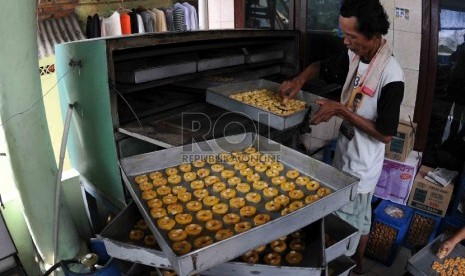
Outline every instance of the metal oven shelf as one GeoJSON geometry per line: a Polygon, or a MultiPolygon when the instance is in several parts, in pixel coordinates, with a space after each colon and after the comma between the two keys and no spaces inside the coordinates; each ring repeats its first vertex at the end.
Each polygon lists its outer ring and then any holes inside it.
{"type": "Polygon", "coordinates": [[[243,135],[239,135],[210,140],[190,145],[190,147],[177,147],[122,159],[120,161],[124,181],[142,214],[148,223],[160,246],[179,275],[188,275],[200,272],[232,259],[249,250],[288,234],[316,221],[348,203],[356,194],[358,179],[344,172],[254,133],[247,133],[243,135]],[[285,166],[293,168],[317,180],[323,185],[332,189],[333,193],[292,213],[279,217],[275,216],[271,221],[225,240],[180,256],[175,254],[172,250],[165,233],[160,232],[150,215],[150,211],[144,201],[140,197],[138,187],[134,182],[135,176],[170,167],[180,165],[184,154],[205,154],[207,148],[210,149],[209,154],[218,154],[224,151],[231,151],[245,148],[253,145],[261,152],[267,152],[278,151],[281,161],[285,166]]]}
{"type": "MultiPolygon", "coordinates": [[[[160,268],[173,269],[169,261],[164,252],[157,248],[150,248],[140,243],[135,243],[129,240],[129,233],[136,223],[142,217],[135,203],[131,202],[128,206],[117,215],[98,236],[103,240],[107,251],[110,256],[120,259],[160,268]]],[[[253,265],[237,261],[226,262],[202,272],[202,275],[220,275],[224,276],[229,275],[233,276],[238,275],[254,275],[258,274],[270,276],[277,275],[290,275],[301,276],[321,275],[325,263],[323,251],[323,222],[320,220],[311,225],[310,229],[306,229],[306,232],[311,233],[311,237],[307,241],[303,260],[301,265],[297,266],[273,266],[258,264],[253,265]]]]}

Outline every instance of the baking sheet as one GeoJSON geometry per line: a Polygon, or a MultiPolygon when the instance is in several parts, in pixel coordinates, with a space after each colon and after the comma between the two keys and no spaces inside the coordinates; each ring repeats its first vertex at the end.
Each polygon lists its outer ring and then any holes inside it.
{"type": "Polygon", "coordinates": [[[129,234],[139,219],[143,219],[135,203],[132,202],[118,214],[102,231],[98,236],[103,239],[107,251],[110,256],[120,259],[156,267],[167,268],[171,268],[171,265],[165,255],[160,249],[159,246],[153,248],[145,246],[142,242],[134,242],[129,240],[129,234]]]}
{"type": "Polygon", "coordinates": [[[232,66],[240,65],[245,63],[245,57],[242,53],[241,55],[235,54],[237,55],[232,55],[217,57],[207,58],[199,60],[197,64],[197,70],[200,72],[214,69],[232,66]]]}
{"type": "MultiPolygon", "coordinates": [[[[272,127],[279,130],[284,130],[298,125],[302,123],[309,109],[307,108],[289,116],[281,116],[259,108],[240,102],[229,97],[229,96],[237,93],[259,89],[267,89],[277,93],[280,84],[262,79],[236,83],[232,83],[219,86],[211,87],[207,90],[206,101],[211,104],[218,106],[230,111],[240,113],[247,116],[251,119],[272,127]]],[[[304,99],[303,91],[299,91],[295,97],[296,99],[305,101],[309,98],[308,96],[304,99]]],[[[317,109],[310,96],[310,101],[307,101],[307,105],[312,106],[312,112],[317,109]]]]}
{"type": "Polygon", "coordinates": [[[248,264],[243,262],[239,262],[235,260],[216,266],[208,270],[202,272],[202,275],[219,276],[255,275],[278,276],[286,275],[299,276],[320,276],[324,268],[325,261],[323,251],[324,244],[323,239],[323,235],[324,229],[322,221],[321,219],[306,228],[301,230],[305,232],[307,236],[306,249],[303,255],[303,259],[301,264],[297,266],[286,266],[284,259],[281,266],[274,266],[262,264],[248,264]]]}
{"type": "Polygon", "coordinates": [[[115,72],[116,78],[119,81],[117,82],[138,84],[150,81],[162,79],[191,73],[195,73],[197,69],[197,61],[186,61],[173,64],[164,65],[156,66],[145,68],[139,68],[131,70],[125,71],[121,70],[115,72]]]}
{"type": "Polygon", "coordinates": [[[324,222],[325,232],[329,237],[331,244],[327,245],[325,251],[327,263],[335,259],[347,252],[352,244],[357,242],[355,239],[358,230],[354,227],[345,221],[333,214],[330,214],[324,218],[324,222]]]}
{"type": "Polygon", "coordinates": [[[283,58],[284,58],[284,51],[279,49],[275,50],[274,50],[253,49],[255,50],[251,50],[251,53],[246,54],[246,63],[249,64],[264,62],[268,61],[279,60],[283,58]]]}
{"type": "MultiPolygon", "coordinates": [[[[141,216],[141,215],[135,203],[131,202],[128,206],[117,215],[102,231],[98,236],[103,240],[107,251],[110,256],[120,259],[166,269],[172,269],[172,268],[166,256],[161,250],[154,248],[149,248],[139,243],[135,243],[129,240],[128,236],[128,232],[141,216]]],[[[225,276],[229,275],[233,276],[240,275],[258,275],[256,274],[271,276],[288,275],[299,276],[320,275],[324,266],[323,243],[323,227],[322,220],[319,220],[312,224],[306,232],[312,235],[307,235],[306,251],[301,265],[297,266],[272,266],[260,264],[253,265],[237,261],[233,261],[220,264],[206,271],[202,272],[202,275],[210,275],[214,276],[219,275],[225,276]]]]}
{"type": "Polygon", "coordinates": [[[355,262],[349,257],[343,255],[328,263],[328,271],[327,275],[330,276],[346,276],[350,275],[351,270],[356,266],[355,262]]]}
{"type": "Polygon", "coordinates": [[[441,260],[436,255],[441,245],[446,239],[444,235],[440,235],[430,243],[418,252],[408,260],[407,269],[413,276],[440,275],[432,267],[433,262],[436,261],[443,263],[444,259],[459,257],[465,257],[465,247],[460,244],[457,244],[452,252],[448,256],[441,260]]]}
{"type": "Polygon", "coordinates": [[[173,267],[179,275],[191,275],[202,271],[235,258],[252,249],[295,231],[321,218],[345,205],[354,198],[359,180],[352,176],[308,156],[295,151],[254,133],[247,133],[243,135],[230,136],[181,147],[168,149],[131,157],[120,160],[124,181],[143,216],[147,221],[161,248],[168,258],[173,267]],[[192,251],[186,255],[178,256],[172,251],[170,243],[166,238],[166,233],[159,231],[150,215],[150,211],[144,201],[140,199],[140,193],[137,186],[133,181],[135,176],[179,165],[187,155],[216,154],[225,151],[230,152],[234,150],[243,149],[252,145],[262,152],[274,152],[279,154],[281,162],[287,167],[292,167],[317,180],[333,190],[332,194],[283,217],[278,217],[263,225],[253,228],[246,232],[238,234],[230,238],[203,248],[192,251]]]}

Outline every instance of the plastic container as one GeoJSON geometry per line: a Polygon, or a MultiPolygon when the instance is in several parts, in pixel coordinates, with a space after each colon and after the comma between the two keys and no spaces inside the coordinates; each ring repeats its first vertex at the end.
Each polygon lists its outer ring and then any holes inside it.
{"type": "Polygon", "coordinates": [[[329,144],[324,147],[323,154],[323,162],[327,164],[332,164],[333,159],[337,144],[337,140],[336,139],[332,139],[334,140],[331,140],[330,144],[329,144]]]}
{"type": "Polygon", "coordinates": [[[372,210],[375,210],[381,202],[382,200],[381,198],[374,196],[372,196],[371,204],[372,210]]]}
{"type": "Polygon", "coordinates": [[[411,249],[415,249],[416,251],[425,246],[433,240],[441,222],[442,218],[419,210],[414,210],[411,220],[404,242],[404,246],[411,249]]]}
{"type": "Polygon", "coordinates": [[[413,213],[413,209],[409,207],[388,201],[389,200],[382,200],[374,211],[375,218],[387,224],[392,225],[399,227],[407,227],[409,224],[413,213]]]}
{"type": "Polygon", "coordinates": [[[413,212],[411,208],[384,200],[383,199],[374,212],[374,217],[366,251],[367,257],[371,258],[389,267],[393,262],[398,252],[399,246],[402,245],[413,212]]]}

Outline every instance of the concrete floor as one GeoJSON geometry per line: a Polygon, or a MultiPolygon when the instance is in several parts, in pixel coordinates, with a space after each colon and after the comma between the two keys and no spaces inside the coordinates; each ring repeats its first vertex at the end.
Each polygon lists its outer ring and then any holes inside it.
{"type": "MultiPolygon", "coordinates": [[[[411,250],[403,247],[401,247],[395,260],[392,265],[388,267],[369,258],[365,258],[365,267],[366,273],[363,275],[370,276],[399,276],[404,275],[407,271],[406,269],[408,260],[411,256],[411,250]]],[[[351,273],[350,276],[356,276],[360,274],[351,273]]]]}

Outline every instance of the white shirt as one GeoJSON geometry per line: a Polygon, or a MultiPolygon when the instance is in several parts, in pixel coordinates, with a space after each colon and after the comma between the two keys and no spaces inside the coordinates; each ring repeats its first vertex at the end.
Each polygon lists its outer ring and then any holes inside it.
{"type": "Polygon", "coordinates": [[[135,15],[137,16],[138,29],[138,33],[145,33],[145,31],[144,24],[142,18],[139,14],[135,15]]]}
{"type": "MultiPolygon", "coordinates": [[[[385,144],[346,122],[342,122],[341,128],[346,130],[354,136],[350,139],[339,131],[338,141],[333,163],[334,166],[342,170],[350,173],[360,178],[358,189],[358,193],[365,194],[373,191],[377,183],[381,173],[384,158],[385,144]]],[[[374,93],[373,97],[362,93],[361,99],[357,99],[353,94],[349,101],[348,107],[355,107],[355,113],[369,120],[376,121],[378,114],[377,105],[383,87],[390,82],[404,81],[404,76],[401,68],[395,58],[391,56],[374,93]]],[[[360,61],[358,68],[357,76],[354,81],[354,88],[361,86],[360,77],[364,75],[369,65],[360,61]]],[[[349,60],[352,60],[354,53],[349,50],[349,60]]]]}
{"type": "Polygon", "coordinates": [[[198,19],[197,12],[195,8],[195,7],[190,4],[186,2],[184,2],[183,5],[187,7],[189,10],[189,14],[190,14],[189,18],[191,29],[192,30],[198,30],[199,28],[199,24],[198,19]]]}
{"type": "Polygon", "coordinates": [[[116,10],[111,16],[102,20],[102,36],[113,36],[122,35],[121,24],[120,19],[120,15],[116,10]]]}

